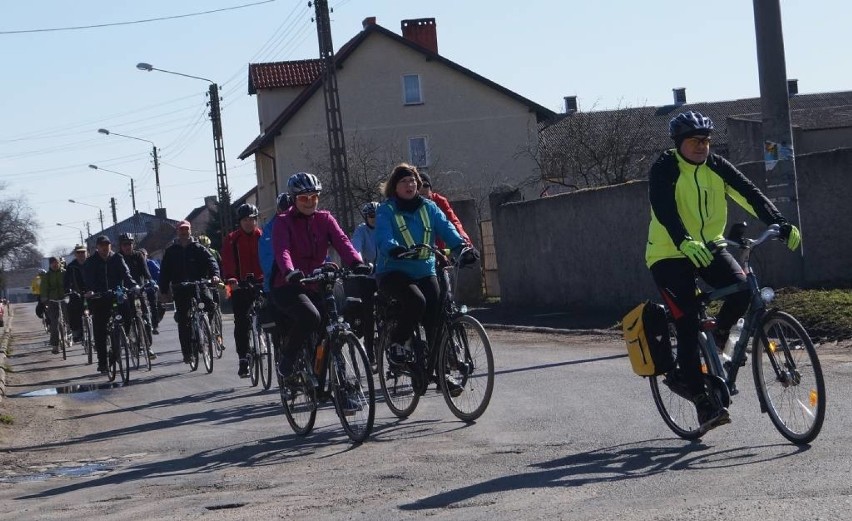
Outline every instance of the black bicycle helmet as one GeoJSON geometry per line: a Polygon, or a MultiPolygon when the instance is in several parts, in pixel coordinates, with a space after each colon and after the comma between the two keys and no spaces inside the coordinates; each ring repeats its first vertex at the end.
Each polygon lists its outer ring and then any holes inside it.
{"type": "Polygon", "coordinates": [[[119,235],[119,242],[134,242],[135,238],[133,234],[128,232],[126,232],[119,235]]]}
{"type": "Polygon", "coordinates": [[[288,181],[288,188],[290,195],[295,196],[308,193],[318,193],[322,191],[322,186],[321,182],[316,175],[304,172],[299,172],[291,176],[288,181]]]}
{"type": "Polygon", "coordinates": [[[290,194],[286,192],[279,193],[277,200],[277,207],[280,212],[286,211],[292,204],[292,200],[290,194]]]}
{"type": "Polygon", "coordinates": [[[712,120],[698,112],[690,111],[679,114],[670,120],[670,137],[675,140],[678,141],[694,135],[709,135],[714,128],[712,120]]]}
{"type": "Polygon", "coordinates": [[[375,217],[377,209],[380,205],[376,202],[370,202],[364,204],[360,209],[363,218],[365,219],[368,217],[375,217]]]}
{"type": "Polygon", "coordinates": [[[244,203],[238,207],[237,212],[237,216],[238,220],[248,217],[258,217],[258,209],[255,205],[244,203]]]}

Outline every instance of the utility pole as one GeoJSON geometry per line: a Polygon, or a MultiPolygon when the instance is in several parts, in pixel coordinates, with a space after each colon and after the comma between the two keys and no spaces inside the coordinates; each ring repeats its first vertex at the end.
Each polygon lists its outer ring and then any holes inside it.
{"type": "Polygon", "coordinates": [[[131,191],[132,203],[133,213],[135,216],[136,212],[135,188],[134,180],[131,176],[130,180],[131,184],[131,191]]]}
{"type": "MultiPolygon", "coordinates": [[[[85,223],[85,225],[87,237],[91,237],[90,224],[87,220],[85,223]]],[[[86,242],[82,243],[85,244],[85,243],[86,242]]]]}
{"type": "MultiPolygon", "coordinates": [[[[779,0],[753,0],[761,102],[767,196],[788,220],[801,227],[798,190],[793,139],[790,121],[789,99],[780,6],[779,0]]],[[[787,271],[797,274],[800,282],[803,274],[802,256],[798,255],[794,261],[794,270],[787,271]]]]}
{"type": "Polygon", "coordinates": [[[154,165],[155,179],[157,198],[157,208],[162,208],[162,202],[160,184],[159,171],[158,152],[156,146],[152,146],[153,152],[153,159],[154,165]]]}
{"type": "Polygon", "coordinates": [[[219,220],[223,237],[231,231],[232,225],[231,205],[229,188],[227,178],[226,165],[222,135],[221,117],[219,100],[218,85],[211,82],[209,89],[210,105],[211,110],[210,115],[213,128],[213,132],[216,164],[217,170],[217,184],[219,207],[219,220]]]}
{"type": "Polygon", "coordinates": [[[117,225],[117,218],[116,201],[114,197],[110,197],[110,202],[112,213],[112,215],[114,226],[117,225]]]}
{"type": "Polygon", "coordinates": [[[328,6],[327,0],[314,0],[320,55],[323,65],[323,85],[326,113],[332,179],[334,184],[333,189],[333,195],[336,214],[344,230],[348,232],[353,229],[351,198],[351,192],[345,143],[336,74],[335,57],[333,49],[328,6]]]}

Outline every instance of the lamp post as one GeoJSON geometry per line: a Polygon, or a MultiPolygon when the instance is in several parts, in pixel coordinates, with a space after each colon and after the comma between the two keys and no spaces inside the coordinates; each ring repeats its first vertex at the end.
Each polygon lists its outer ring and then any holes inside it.
{"type": "Polygon", "coordinates": [[[99,170],[112,173],[126,177],[130,179],[131,187],[132,206],[133,210],[133,215],[136,215],[135,187],[134,183],[134,179],[129,175],[119,172],[103,168],[96,165],[91,164],[87,166],[91,169],[99,170]]]}
{"type": "Polygon", "coordinates": [[[218,85],[210,79],[172,71],[156,68],[147,63],[137,63],[136,68],[143,71],[156,71],[209,82],[210,115],[213,131],[215,160],[217,169],[217,187],[219,203],[219,219],[221,230],[223,236],[231,231],[232,223],[230,195],[228,184],[222,132],[218,85]]]}
{"type": "Polygon", "coordinates": [[[106,135],[113,135],[140,141],[146,142],[152,145],[153,163],[157,197],[157,208],[159,209],[163,208],[161,194],[159,174],[158,149],[152,141],[145,139],[132,136],[109,131],[108,129],[100,128],[97,132],[106,135]]]}
{"type": "Polygon", "coordinates": [[[100,207],[86,203],[81,202],[73,199],[68,199],[68,202],[76,204],[79,204],[98,209],[98,216],[101,228],[102,232],[104,228],[103,213],[100,207]]]}
{"type": "Polygon", "coordinates": [[[57,226],[71,228],[79,231],[80,235],[80,243],[81,245],[85,245],[85,241],[83,238],[83,230],[80,228],[61,223],[56,223],[57,226]]]}

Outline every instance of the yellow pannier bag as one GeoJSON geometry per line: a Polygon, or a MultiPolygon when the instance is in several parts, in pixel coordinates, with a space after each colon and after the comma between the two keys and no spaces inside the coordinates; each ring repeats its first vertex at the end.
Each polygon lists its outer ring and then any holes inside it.
{"type": "Polygon", "coordinates": [[[633,371],[639,376],[654,376],[664,374],[674,368],[675,362],[668,330],[668,326],[665,309],[662,305],[647,301],[632,309],[622,320],[623,334],[633,371]]]}

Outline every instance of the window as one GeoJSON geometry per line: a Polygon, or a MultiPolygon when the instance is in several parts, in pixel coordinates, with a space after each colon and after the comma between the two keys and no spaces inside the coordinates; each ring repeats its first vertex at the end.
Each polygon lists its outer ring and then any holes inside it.
{"type": "Polygon", "coordinates": [[[415,74],[416,75],[403,75],[403,96],[404,104],[408,105],[421,104],[423,103],[420,81],[420,76],[415,74]]]}
{"type": "Polygon", "coordinates": [[[420,167],[429,167],[429,157],[426,137],[413,137],[409,139],[409,162],[415,166],[420,167]]]}

